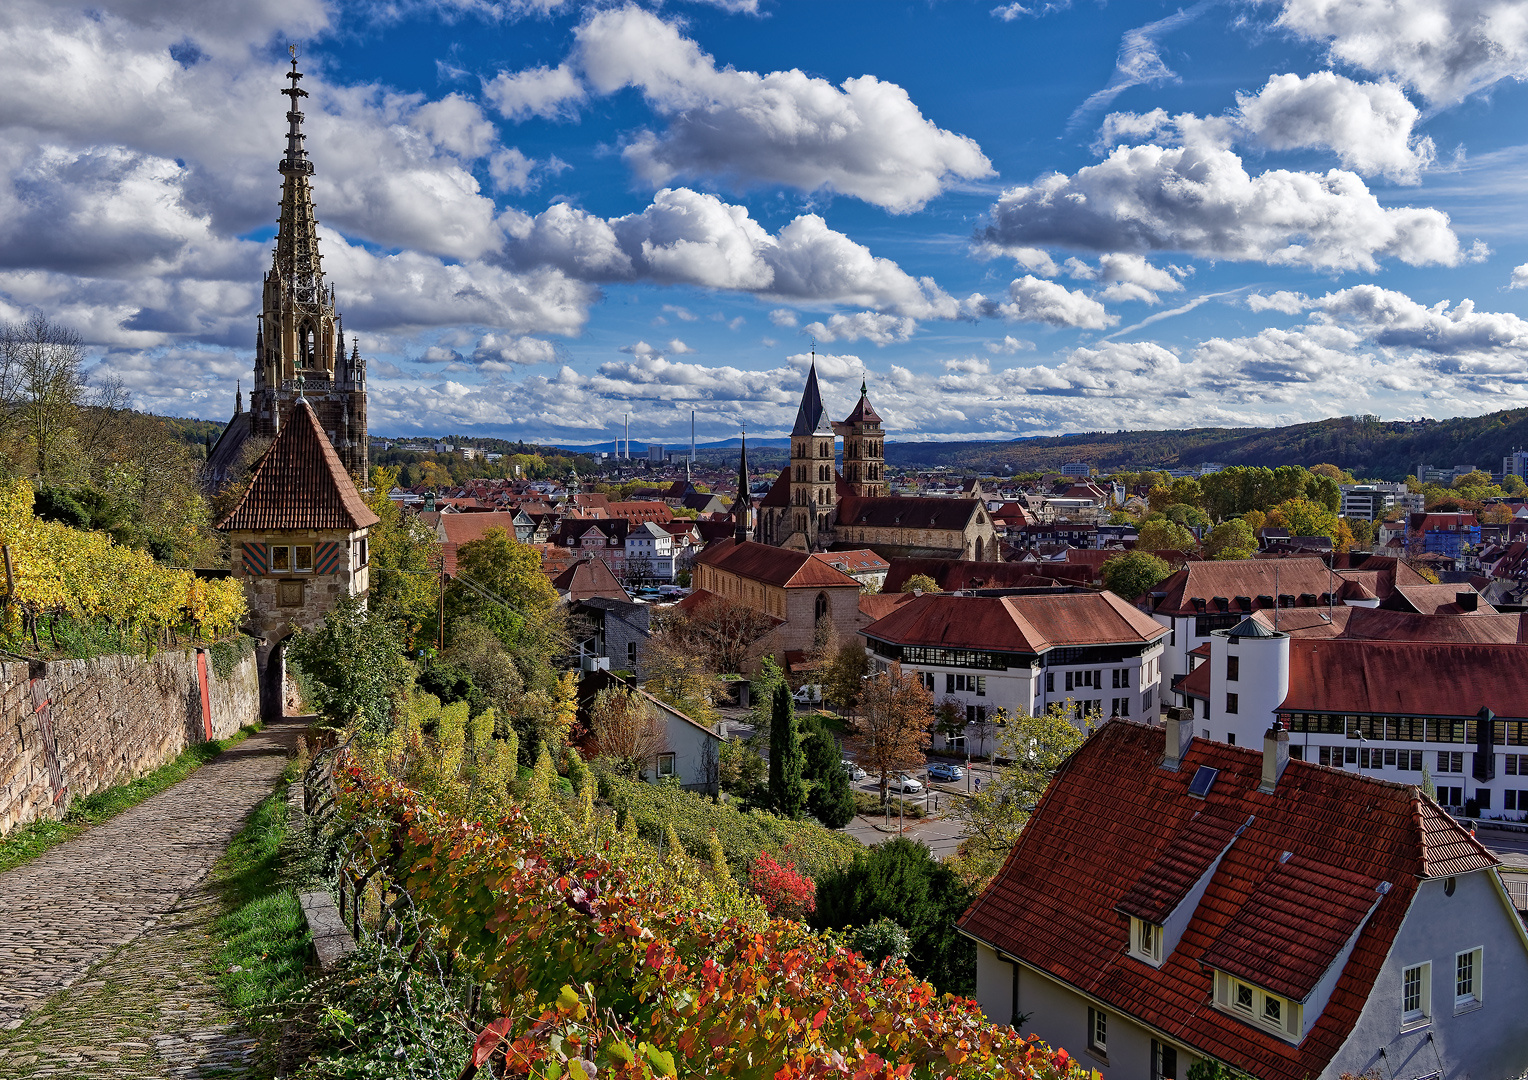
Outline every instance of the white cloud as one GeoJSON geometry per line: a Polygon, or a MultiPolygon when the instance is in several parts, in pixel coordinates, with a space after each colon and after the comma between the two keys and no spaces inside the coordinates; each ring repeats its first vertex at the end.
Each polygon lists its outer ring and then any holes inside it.
{"type": "Polygon", "coordinates": [[[577,32],[576,62],[594,92],[609,95],[629,86],[640,89],[650,106],[670,122],[665,131],[639,131],[624,147],[623,156],[640,177],[658,188],[684,177],[712,178],[736,185],[781,184],[807,191],[827,190],[855,197],[900,214],[916,210],[954,183],[992,175],[992,166],[973,140],[942,129],[924,117],[903,88],[870,75],[848,79],[838,87],[795,69],[761,74],[721,67],[673,24],[631,5],[596,13],[577,32]]]}
{"type": "Polygon", "coordinates": [[[1528,344],[1528,322],[1513,313],[1477,311],[1473,301],[1466,299],[1451,307],[1448,300],[1426,307],[1400,292],[1373,285],[1361,285],[1327,294],[1312,304],[1325,318],[1354,329],[1379,345],[1415,349],[1441,355],[1509,353],[1517,357],[1528,344]]]}
{"type": "Polygon", "coordinates": [[[804,330],[821,342],[868,340],[877,345],[885,345],[908,340],[918,327],[914,319],[865,311],[849,315],[835,314],[825,322],[817,321],[807,324],[804,330]]]}
{"type": "Polygon", "coordinates": [[[587,92],[570,66],[564,62],[555,68],[544,66],[513,73],[502,72],[483,86],[484,97],[502,114],[515,122],[534,116],[550,119],[570,117],[587,98],[587,92]]]}
{"type": "Polygon", "coordinates": [[[1108,313],[1103,305],[1083,292],[1070,290],[1061,284],[1026,275],[1011,282],[1008,290],[1009,302],[999,305],[997,310],[1005,318],[1016,321],[1038,322],[1058,326],[1092,329],[1101,329],[1117,323],[1118,317],[1108,313]]]}
{"type": "Polygon", "coordinates": [[[1289,315],[1299,314],[1309,306],[1310,302],[1309,298],[1301,293],[1284,290],[1279,290],[1270,294],[1252,293],[1246,297],[1247,306],[1254,312],[1270,310],[1289,315]]]}
{"type": "Polygon", "coordinates": [[[1523,80],[1528,74],[1528,21],[1521,4],[1510,0],[1283,0],[1277,24],[1306,39],[1326,43],[1333,58],[1356,68],[1393,77],[1438,104],[1452,104],[1503,79],[1523,80]]]}
{"type": "Polygon", "coordinates": [[[968,358],[943,361],[943,365],[946,370],[953,373],[979,375],[989,374],[991,370],[991,363],[986,358],[968,358]]]}
{"type": "Polygon", "coordinates": [[[1240,122],[1258,143],[1274,151],[1320,147],[1333,149],[1344,166],[1367,176],[1382,175],[1397,182],[1418,183],[1420,172],[1431,164],[1436,154],[1432,139],[1412,134],[1420,113],[1398,86],[1391,82],[1360,83],[1326,70],[1302,77],[1290,74],[1272,76],[1256,95],[1237,94],[1240,122]]]}
{"type": "Polygon", "coordinates": [[[1159,303],[1159,293],[1180,291],[1183,287],[1179,278],[1187,272],[1177,267],[1166,269],[1154,266],[1141,255],[1129,253],[1109,253],[1100,258],[1098,268],[1093,268],[1078,258],[1069,258],[1065,264],[1068,274],[1076,279],[1102,282],[1106,287],[1100,295],[1106,300],[1118,302],[1136,300],[1152,304],[1159,303]]]}
{"type": "Polygon", "coordinates": [[[1087,113],[1105,107],[1123,91],[1137,85],[1155,85],[1168,81],[1177,81],[1178,77],[1161,57],[1158,42],[1160,38],[1193,20],[1214,1],[1201,0],[1192,7],[1126,32],[1122,38],[1114,72],[1108,84],[1085,100],[1072,114],[1071,122],[1075,123],[1087,113]]]}
{"type": "Polygon", "coordinates": [[[485,335],[476,342],[472,355],[472,361],[484,371],[503,371],[530,364],[552,363],[556,358],[556,348],[552,343],[541,339],[526,337],[510,337],[490,333],[485,335]]]}
{"type": "Polygon", "coordinates": [[[678,338],[674,338],[666,343],[665,349],[668,353],[676,355],[690,354],[697,351],[678,338]]]}
{"type": "Polygon", "coordinates": [[[682,306],[667,304],[662,305],[662,311],[673,315],[680,320],[684,322],[693,322],[698,320],[698,316],[682,306]]]}
{"type": "Polygon", "coordinates": [[[1276,170],[1249,176],[1238,155],[1211,140],[1192,140],[1177,148],[1148,145],[1117,147],[1102,161],[1068,176],[1057,172],[1004,192],[990,211],[990,223],[975,236],[979,248],[1009,250],[1052,244],[1112,252],[1183,251],[1204,257],[1331,269],[1375,269],[1380,258],[1396,258],[1413,265],[1457,265],[1466,257],[1445,213],[1427,208],[1384,208],[1356,174],[1335,169],[1323,174],[1276,170]]]}
{"type": "Polygon", "coordinates": [[[773,325],[783,328],[792,328],[798,326],[798,318],[795,312],[784,308],[771,310],[768,316],[773,325]]]}
{"type": "Polygon", "coordinates": [[[1005,22],[1011,22],[1026,16],[1041,16],[1064,10],[1070,7],[1070,0],[1046,0],[1046,2],[1025,4],[1018,2],[1013,2],[993,8],[989,14],[1005,22]]]}
{"type": "Polygon", "coordinates": [[[1513,268],[1510,283],[1508,287],[1514,289],[1528,287],[1528,262],[1513,268]]]}
{"type": "Polygon", "coordinates": [[[1036,347],[1033,342],[1008,335],[999,342],[986,342],[986,349],[991,353],[1011,354],[1027,350],[1032,350],[1036,347]]]}

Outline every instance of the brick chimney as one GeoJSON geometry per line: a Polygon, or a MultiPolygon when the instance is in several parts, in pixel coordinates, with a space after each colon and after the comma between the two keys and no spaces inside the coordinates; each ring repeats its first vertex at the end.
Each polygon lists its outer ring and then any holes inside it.
{"type": "Polygon", "coordinates": [[[1193,738],[1193,714],[1191,709],[1174,707],[1168,710],[1163,724],[1166,734],[1166,748],[1161,767],[1173,771],[1180,771],[1183,759],[1193,738]]]}
{"type": "Polygon", "coordinates": [[[1273,793],[1290,759],[1288,730],[1276,719],[1265,734],[1264,745],[1262,779],[1258,790],[1265,793],[1273,793]]]}

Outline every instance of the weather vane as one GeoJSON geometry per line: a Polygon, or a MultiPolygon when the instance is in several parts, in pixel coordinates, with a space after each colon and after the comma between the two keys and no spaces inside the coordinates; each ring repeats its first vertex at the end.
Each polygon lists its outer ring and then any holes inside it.
{"type": "Polygon", "coordinates": [[[299,50],[297,43],[290,43],[288,49],[294,65],[297,59],[299,50]]]}

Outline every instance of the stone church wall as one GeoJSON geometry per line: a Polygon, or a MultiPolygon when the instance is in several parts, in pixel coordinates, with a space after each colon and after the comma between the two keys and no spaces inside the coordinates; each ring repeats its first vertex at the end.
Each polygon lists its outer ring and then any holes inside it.
{"type": "Polygon", "coordinates": [[[34,820],[62,817],[71,800],[134,779],[171,760],[189,745],[226,737],[259,718],[259,680],[254,656],[241,658],[226,681],[218,676],[206,652],[188,650],[162,652],[153,657],[109,656],[80,661],[32,662],[19,661],[0,664],[0,836],[34,820]]]}

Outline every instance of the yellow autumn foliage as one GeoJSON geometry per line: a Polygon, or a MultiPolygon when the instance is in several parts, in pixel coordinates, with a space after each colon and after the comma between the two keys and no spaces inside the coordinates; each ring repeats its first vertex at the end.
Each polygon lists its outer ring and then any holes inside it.
{"type": "Polygon", "coordinates": [[[6,613],[5,634],[13,636],[21,631],[23,615],[69,615],[87,621],[110,620],[113,624],[155,635],[191,623],[203,636],[215,638],[236,628],[247,612],[242,586],[233,579],[205,580],[190,571],[161,567],[145,552],[115,544],[107,534],[86,531],[36,517],[32,512],[34,492],[25,478],[0,488],[0,542],[9,548],[15,584],[6,613]]]}

